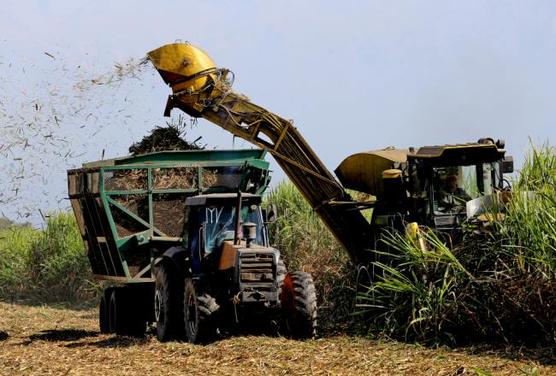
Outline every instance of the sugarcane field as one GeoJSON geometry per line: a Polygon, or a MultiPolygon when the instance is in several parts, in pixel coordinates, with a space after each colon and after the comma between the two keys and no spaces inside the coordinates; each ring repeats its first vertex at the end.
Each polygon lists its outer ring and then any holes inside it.
{"type": "Polygon", "coordinates": [[[6,2],[0,16],[0,359],[0,375],[458,375],[556,375],[556,109],[556,4],[550,1],[467,2],[291,1],[269,2],[112,2],[23,0],[6,2]]]}

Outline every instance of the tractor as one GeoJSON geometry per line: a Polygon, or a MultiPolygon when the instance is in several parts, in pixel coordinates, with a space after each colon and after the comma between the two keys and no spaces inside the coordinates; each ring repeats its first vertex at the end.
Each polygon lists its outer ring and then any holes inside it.
{"type": "Polygon", "coordinates": [[[264,325],[277,327],[282,333],[301,338],[313,337],[316,333],[317,307],[314,283],[310,274],[303,272],[288,272],[279,251],[271,246],[267,226],[275,217],[276,209],[262,210],[261,197],[268,185],[270,178],[264,150],[249,150],[173,151],[153,153],[88,163],[81,168],[68,171],[69,195],[85,245],[94,276],[114,284],[103,291],[99,306],[100,332],[127,335],[143,335],[149,323],[155,323],[158,340],[183,339],[195,343],[210,339],[222,328],[238,326],[256,320],[264,325]]]}

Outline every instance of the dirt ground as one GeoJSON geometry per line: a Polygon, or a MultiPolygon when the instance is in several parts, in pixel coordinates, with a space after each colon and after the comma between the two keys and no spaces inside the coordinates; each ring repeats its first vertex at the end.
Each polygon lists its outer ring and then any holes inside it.
{"type": "Polygon", "coordinates": [[[96,309],[68,309],[0,303],[0,374],[109,375],[121,374],[212,375],[383,375],[556,375],[555,360],[548,355],[532,357],[527,352],[516,350],[434,349],[388,341],[375,341],[356,337],[340,336],[323,338],[306,342],[270,337],[233,337],[202,346],[176,342],[160,343],[152,336],[139,339],[98,334],[96,309]]]}

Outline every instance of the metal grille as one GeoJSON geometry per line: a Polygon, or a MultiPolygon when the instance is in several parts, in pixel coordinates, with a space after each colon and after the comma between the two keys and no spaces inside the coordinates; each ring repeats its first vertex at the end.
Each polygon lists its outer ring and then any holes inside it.
{"type": "Polygon", "coordinates": [[[274,282],[274,258],[273,254],[269,254],[246,252],[242,252],[240,256],[240,282],[244,283],[269,282],[274,282]]]}

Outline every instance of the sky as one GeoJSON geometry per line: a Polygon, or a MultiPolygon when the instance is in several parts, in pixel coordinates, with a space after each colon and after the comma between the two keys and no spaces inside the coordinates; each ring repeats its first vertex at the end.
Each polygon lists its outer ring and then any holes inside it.
{"type": "MultiPolygon", "coordinates": [[[[235,74],[235,89],[269,110],[292,120],[331,171],[349,154],[391,146],[402,147],[471,142],[483,137],[505,138],[507,151],[515,157],[518,167],[529,145],[555,141],[556,127],[556,2],[552,1],[254,1],[152,1],[4,0],[0,20],[0,167],[5,172],[0,182],[0,214],[18,221],[40,223],[43,213],[68,207],[65,171],[86,161],[125,155],[130,144],[141,139],[155,125],[165,125],[163,111],[169,90],[153,70],[135,65],[150,50],[177,40],[188,41],[204,49],[219,66],[231,69],[235,74]],[[115,63],[129,68],[124,77],[114,76],[115,63]]],[[[187,134],[193,139],[203,135],[203,142],[214,148],[251,147],[201,119],[187,134]]],[[[278,165],[273,162],[274,184],[285,177],[278,165]]]]}

